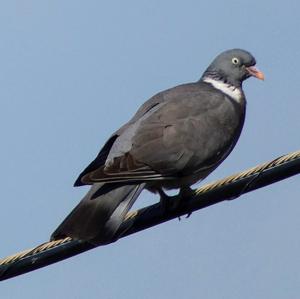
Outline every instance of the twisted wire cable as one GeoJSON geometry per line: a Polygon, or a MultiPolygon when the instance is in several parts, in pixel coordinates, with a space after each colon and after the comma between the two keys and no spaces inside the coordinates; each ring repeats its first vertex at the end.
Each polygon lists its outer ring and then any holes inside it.
{"type": "MultiPolygon", "coordinates": [[[[180,199],[175,196],[173,206],[174,208],[162,215],[159,204],[155,204],[139,210],[128,213],[125,220],[116,235],[115,241],[121,238],[164,222],[212,205],[225,200],[232,200],[239,197],[243,194],[287,178],[300,173],[300,150],[277,158],[269,162],[264,163],[212,183],[207,184],[195,190],[194,194],[191,198],[187,198],[187,202],[184,206],[176,204],[180,199]]],[[[43,243],[33,248],[0,259],[0,280],[3,280],[32,271],[97,247],[89,243],[68,238],[43,243]]]]}

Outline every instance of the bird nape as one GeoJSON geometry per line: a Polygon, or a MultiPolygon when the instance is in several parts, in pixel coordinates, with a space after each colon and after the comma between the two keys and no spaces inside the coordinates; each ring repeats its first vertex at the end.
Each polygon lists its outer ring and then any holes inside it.
{"type": "Polygon", "coordinates": [[[203,179],[208,175],[229,155],[239,138],[244,122],[245,117],[246,101],[242,86],[243,81],[252,76],[264,80],[264,75],[255,66],[256,62],[254,57],[248,52],[240,49],[233,49],[224,52],[217,56],[204,73],[199,81],[180,85],[158,93],[143,104],[132,118],[111,136],[100,151],[98,155],[79,176],[74,186],[91,185],[89,192],[59,226],[51,236],[51,240],[69,237],[86,241],[96,245],[105,244],[111,242],[129,210],[142,191],[146,189],[159,194],[165,202],[166,196],[163,189],[180,189],[180,194],[189,190],[191,185],[203,179]]]}

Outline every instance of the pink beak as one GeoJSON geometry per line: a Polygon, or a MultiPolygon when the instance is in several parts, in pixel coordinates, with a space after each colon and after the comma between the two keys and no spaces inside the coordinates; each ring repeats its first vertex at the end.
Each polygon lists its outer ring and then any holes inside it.
{"type": "Polygon", "coordinates": [[[250,75],[255,77],[261,80],[264,80],[265,77],[263,73],[254,66],[250,66],[252,67],[246,67],[246,69],[250,75]]]}

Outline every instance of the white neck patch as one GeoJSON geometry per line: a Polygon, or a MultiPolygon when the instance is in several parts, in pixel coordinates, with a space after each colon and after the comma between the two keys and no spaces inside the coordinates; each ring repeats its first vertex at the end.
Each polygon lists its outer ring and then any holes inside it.
{"type": "Polygon", "coordinates": [[[208,77],[204,77],[203,80],[204,82],[209,83],[214,87],[232,98],[239,103],[241,102],[243,95],[243,93],[241,89],[229,84],[224,82],[220,80],[218,80],[208,77]]]}

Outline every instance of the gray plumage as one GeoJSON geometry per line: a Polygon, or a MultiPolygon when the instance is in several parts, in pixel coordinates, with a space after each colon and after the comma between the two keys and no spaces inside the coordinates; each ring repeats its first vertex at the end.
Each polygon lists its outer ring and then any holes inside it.
{"type": "Polygon", "coordinates": [[[74,185],[77,186],[88,184],[92,185],[91,189],[79,204],[53,233],[51,239],[56,239],[67,236],[77,239],[81,239],[96,244],[104,244],[112,241],[127,212],[143,189],[161,193],[163,189],[179,188],[184,189],[204,178],[216,168],[229,154],[239,138],[245,118],[246,103],[241,83],[251,75],[263,80],[263,75],[254,66],[256,62],[253,56],[248,52],[238,49],[234,49],[222,53],[211,64],[198,82],[180,85],[157,94],[143,104],[131,120],[114,133],[108,140],[96,158],[80,175],[74,185]]]}

